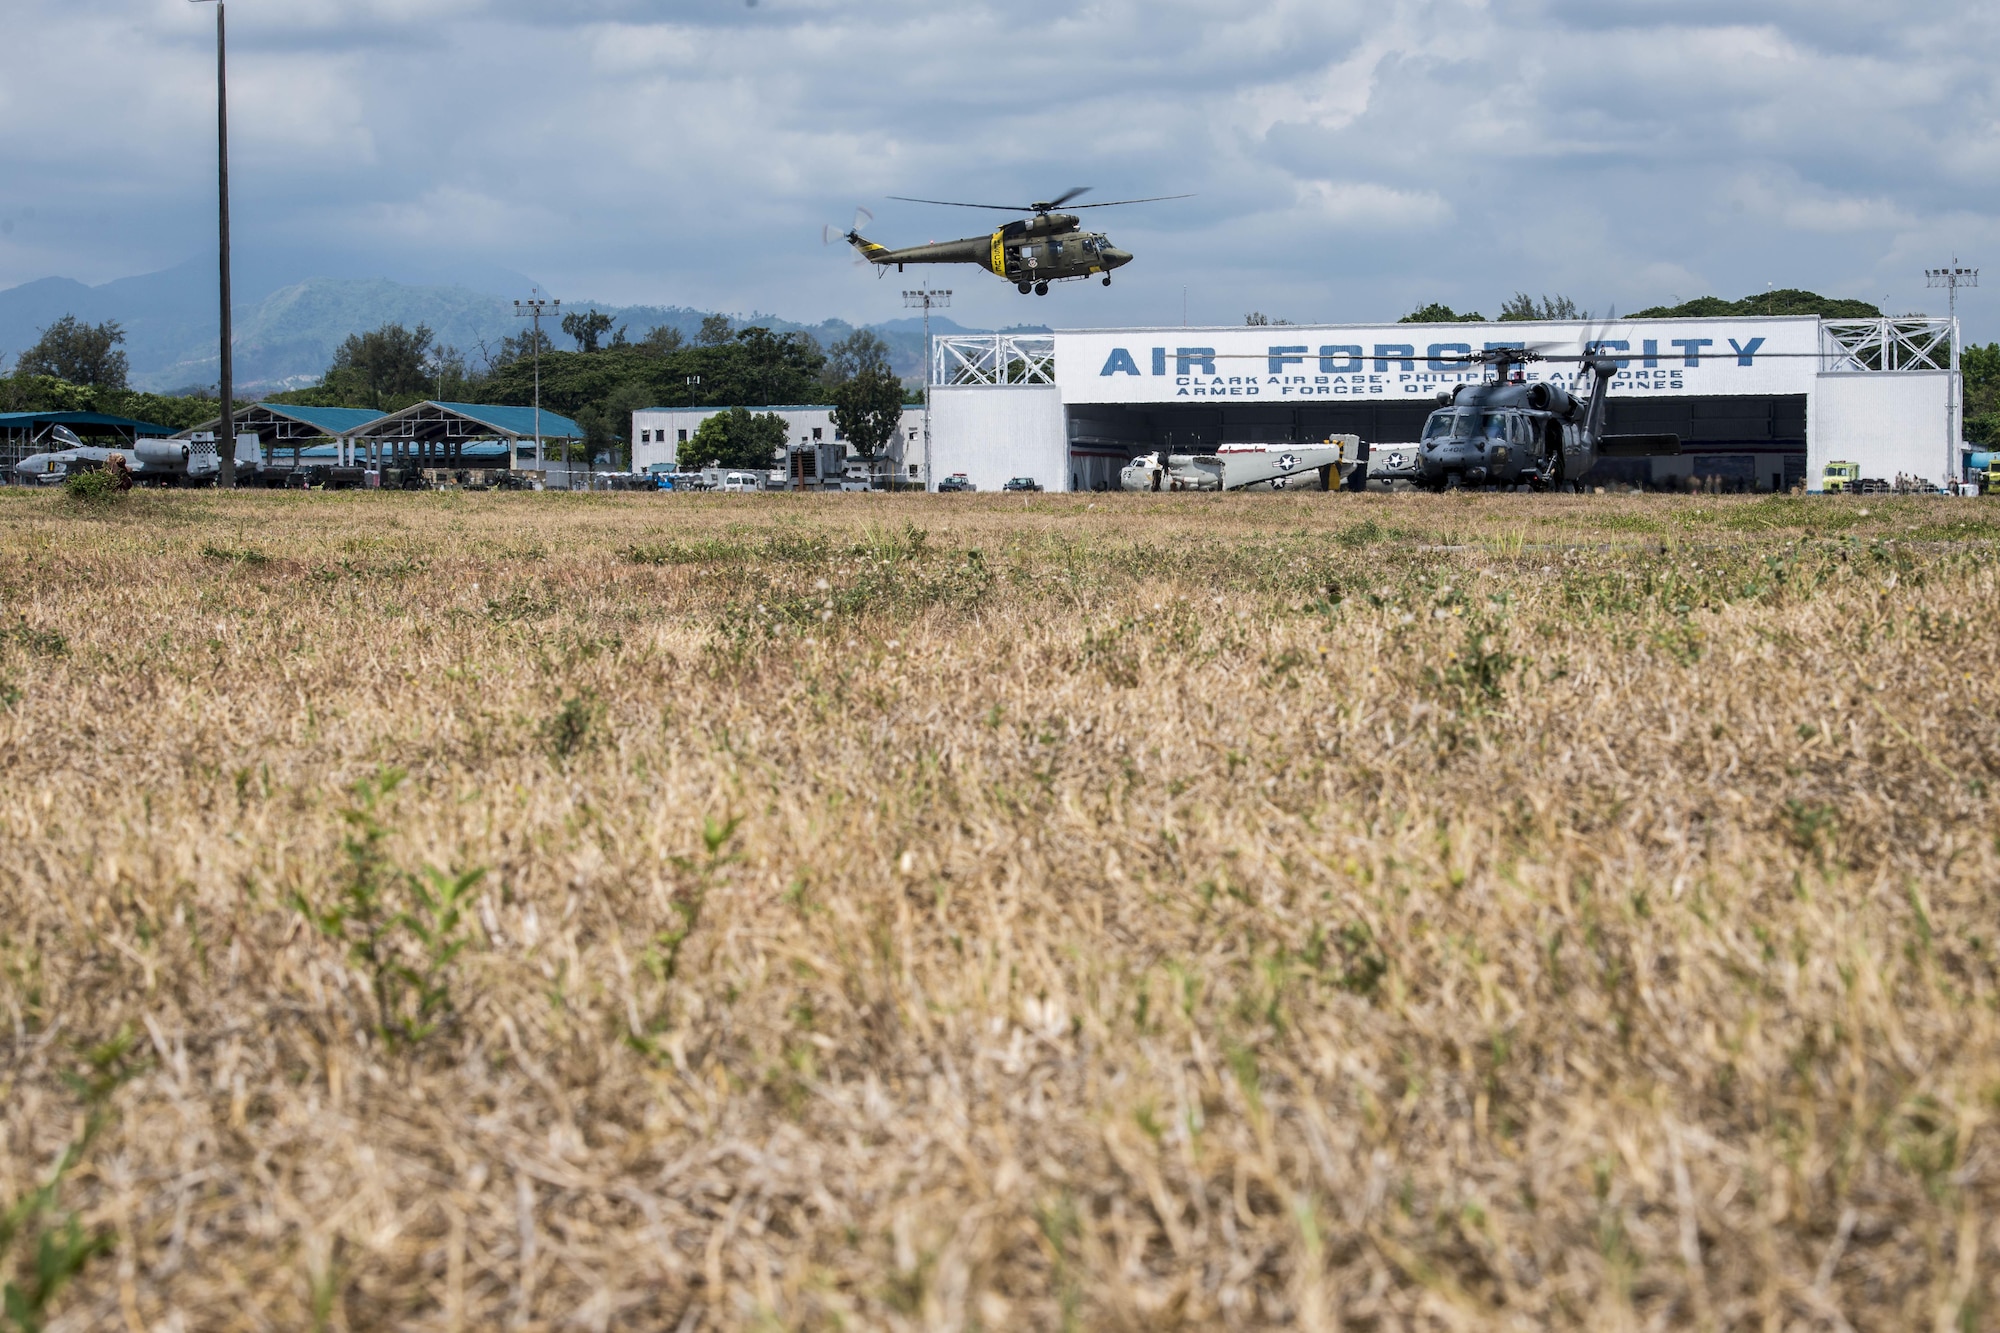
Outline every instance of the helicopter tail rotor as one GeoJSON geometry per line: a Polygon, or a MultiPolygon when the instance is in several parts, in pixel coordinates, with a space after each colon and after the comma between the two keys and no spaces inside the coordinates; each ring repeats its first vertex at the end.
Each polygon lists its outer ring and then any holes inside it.
{"type": "Polygon", "coordinates": [[[853,262],[856,267],[869,265],[869,250],[880,248],[861,235],[861,227],[874,220],[874,214],[864,207],[857,206],[851,226],[844,231],[831,224],[822,225],[822,245],[830,245],[837,240],[842,240],[855,248],[859,255],[853,262]]]}

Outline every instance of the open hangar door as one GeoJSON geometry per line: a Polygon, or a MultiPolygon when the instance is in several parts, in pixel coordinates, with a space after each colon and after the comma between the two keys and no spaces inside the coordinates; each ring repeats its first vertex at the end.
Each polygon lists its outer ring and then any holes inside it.
{"type": "MultiPolygon", "coordinates": [[[[1429,399],[1360,403],[1263,404],[1167,403],[1135,405],[1084,404],[1065,407],[1073,488],[1084,490],[1116,489],[1120,471],[1133,456],[1158,450],[1193,453],[1228,443],[1314,442],[1336,434],[1355,434],[1370,446],[1416,442],[1436,401],[1429,399]]],[[[1717,477],[1725,489],[1782,490],[1804,476],[1806,453],[1806,395],[1613,398],[1608,407],[1608,431],[1623,434],[1672,433],[1681,437],[1683,454],[1680,458],[1603,460],[1585,480],[1599,484],[1686,485],[1685,477],[1717,477]]]]}
{"type": "Polygon", "coordinates": [[[1417,439],[1434,401],[1356,404],[1213,404],[1077,405],[1066,407],[1074,485],[1083,490],[1117,489],[1120,470],[1136,455],[1162,450],[1171,453],[1200,453],[1222,444],[1319,442],[1333,435],[1354,434],[1365,442],[1417,439]]]}

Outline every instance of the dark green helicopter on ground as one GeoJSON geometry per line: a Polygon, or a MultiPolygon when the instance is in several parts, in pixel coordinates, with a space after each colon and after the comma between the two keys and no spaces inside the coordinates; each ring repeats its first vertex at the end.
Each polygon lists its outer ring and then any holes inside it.
{"type": "Polygon", "coordinates": [[[1671,457],[1680,454],[1680,438],[1674,434],[1611,435],[1604,432],[1610,384],[1620,367],[1617,358],[1600,352],[1587,340],[1583,354],[1549,354],[1518,348],[1497,348],[1449,358],[1459,364],[1495,365],[1498,377],[1479,384],[1461,384],[1437,395],[1440,406],[1425,423],[1417,459],[1424,484],[1436,488],[1527,485],[1536,490],[1560,489],[1589,471],[1600,457],[1671,457]],[[1530,362],[1575,362],[1594,379],[1587,400],[1551,380],[1527,383],[1520,369],[1530,362]]]}
{"type": "MultiPolygon", "coordinates": [[[[1086,192],[1089,187],[1075,187],[1050,200],[1023,206],[985,205],[891,196],[899,201],[1029,214],[1033,217],[1006,223],[988,235],[892,250],[860,235],[859,227],[873,215],[859,209],[854,226],[843,234],[826,227],[823,239],[830,242],[838,233],[878,270],[893,266],[900,272],[906,264],[972,264],[1015,284],[1021,294],[1047,295],[1051,283],[1083,280],[1100,275],[1104,285],[1110,286],[1112,271],[1132,261],[1133,254],[1112,245],[1105,233],[1085,232],[1077,214],[1054,211],[1086,192]]],[[[1101,208],[1192,197],[1180,195],[1080,205],[1076,208],[1101,208]]]]}

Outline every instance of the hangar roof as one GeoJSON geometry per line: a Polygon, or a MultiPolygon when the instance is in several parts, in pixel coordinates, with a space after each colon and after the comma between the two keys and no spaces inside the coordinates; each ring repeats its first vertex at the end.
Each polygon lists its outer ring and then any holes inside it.
{"type": "MultiPolygon", "coordinates": [[[[238,433],[270,434],[276,438],[265,440],[267,444],[337,437],[380,418],[383,414],[372,409],[302,406],[272,403],[256,403],[234,414],[234,424],[238,433]]],[[[220,429],[221,420],[219,416],[180,433],[183,437],[197,433],[212,433],[220,429]]]]}
{"type": "MultiPolygon", "coordinates": [[[[346,432],[349,438],[391,440],[464,440],[488,438],[534,439],[537,435],[536,410],[530,407],[426,401],[390,414],[384,415],[346,432]]],[[[575,421],[543,407],[540,411],[540,437],[545,440],[584,439],[584,431],[575,421]]]]}
{"type": "Polygon", "coordinates": [[[98,412],[58,411],[54,412],[22,412],[0,413],[0,430],[31,430],[38,426],[62,425],[81,433],[94,430],[96,434],[112,431],[165,437],[170,434],[168,428],[156,424],[98,412]]]}

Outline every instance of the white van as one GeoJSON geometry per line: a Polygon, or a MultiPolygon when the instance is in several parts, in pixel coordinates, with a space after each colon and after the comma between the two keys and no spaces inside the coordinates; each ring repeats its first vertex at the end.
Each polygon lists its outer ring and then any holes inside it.
{"type": "Polygon", "coordinates": [[[729,471],[724,473],[718,489],[724,492],[755,492],[762,489],[759,478],[756,473],[745,471],[729,471]]]}

